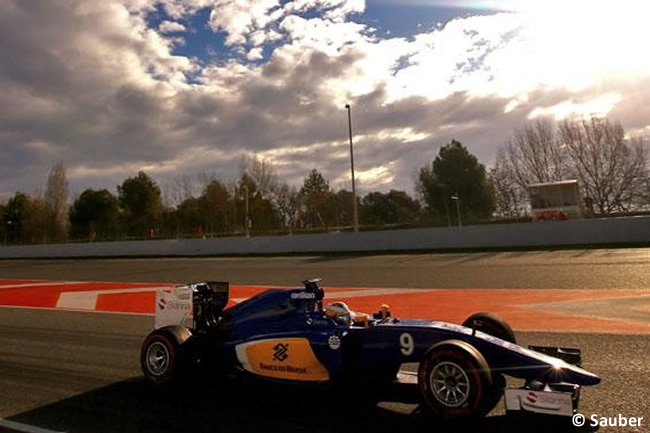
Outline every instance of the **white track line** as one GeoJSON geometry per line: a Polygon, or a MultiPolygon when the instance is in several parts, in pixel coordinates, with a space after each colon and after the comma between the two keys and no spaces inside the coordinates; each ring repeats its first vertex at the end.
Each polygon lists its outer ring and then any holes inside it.
{"type": "Polygon", "coordinates": [[[63,286],[70,285],[87,284],[87,282],[71,281],[70,282],[64,281],[56,281],[52,282],[28,283],[15,284],[7,285],[0,285],[0,289],[21,288],[26,288],[48,286],[63,286]]]}
{"type": "Polygon", "coordinates": [[[98,296],[104,294],[140,293],[154,292],[159,289],[168,287],[156,287],[140,288],[134,287],[136,288],[96,290],[77,292],[62,292],[59,296],[56,307],[62,309],[82,310],[95,311],[98,296]]]}
{"type": "Polygon", "coordinates": [[[326,287],[325,290],[325,299],[332,299],[362,297],[370,296],[391,295],[402,294],[425,293],[423,292],[432,293],[438,291],[434,289],[407,289],[385,288],[379,288],[375,289],[371,288],[357,288],[350,290],[335,292],[336,291],[328,292],[326,287]]]}
{"type": "Polygon", "coordinates": [[[7,420],[0,418],[0,427],[2,427],[19,432],[28,433],[63,433],[58,431],[47,429],[26,424],[7,420]]]}

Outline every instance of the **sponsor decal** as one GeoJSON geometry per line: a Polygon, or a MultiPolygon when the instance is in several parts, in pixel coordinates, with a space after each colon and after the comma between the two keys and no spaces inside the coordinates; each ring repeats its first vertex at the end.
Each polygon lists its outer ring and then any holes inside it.
{"type": "Polygon", "coordinates": [[[278,343],[277,345],[273,347],[274,352],[273,355],[273,360],[275,360],[281,362],[285,361],[289,356],[287,352],[288,352],[289,345],[287,344],[278,343]]]}
{"type": "Polygon", "coordinates": [[[168,309],[171,310],[181,310],[185,311],[190,309],[190,305],[185,302],[177,300],[172,299],[168,300],[164,298],[161,298],[158,304],[159,309],[162,310],[168,309]]]}
{"type": "Polygon", "coordinates": [[[329,373],[316,357],[307,338],[283,338],[277,339],[259,340],[240,344],[236,346],[237,357],[245,370],[262,376],[274,378],[301,381],[324,381],[329,380],[329,373]]]}
{"type": "Polygon", "coordinates": [[[571,393],[552,391],[535,391],[509,388],[505,390],[505,405],[507,410],[523,410],[536,413],[545,414],[550,414],[564,416],[569,416],[573,415],[573,402],[571,393]]]}
{"type": "Polygon", "coordinates": [[[315,293],[311,292],[297,292],[291,294],[291,299],[314,299],[316,298],[315,293]]]}
{"type": "Polygon", "coordinates": [[[329,347],[333,350],[337,350],[339,349],[341,345],[341,341],[339,337],[335,335],[333,335],[328,338],[328,343],[329,347]]]}
{"type": "Polygon", "coordinates": [[[191,301],[192,289],[187,286],[183,286],[170,289],[160,289],[156,291],[155,330],[165,326],[182,324],[187,317],[192,313],[192,305],[191,301]]]}
{"type": "Polygon", "coordinates": [[[525,406],[537,408],[546,410],[557,411],[559,410],[568,403],[571,403],[567,399],[565,395],[556,395],[549,393],[543,393],[538,395],[534,393],[530,392],[522,403],[525,406]]]}
{"type": "Polygon", "coordinates": [[[306,367],[296,367],[289,365],[284,365],[266,364],[260,361],[259,365],[261,370],[284,372],[299,374],[307,374],[308,372],[306,367]]]}
{"type": "Polygon", "coordinates": [[[330,327],[333,323],[329,320],[313,319],[308,319],[306,324],[318,327],[330,327]]]}

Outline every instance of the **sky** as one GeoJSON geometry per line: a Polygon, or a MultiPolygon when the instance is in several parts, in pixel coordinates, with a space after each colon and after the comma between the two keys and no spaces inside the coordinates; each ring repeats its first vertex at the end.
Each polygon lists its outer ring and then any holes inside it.
{"type": "Polygon", "coordinates": [[[427,0],[4,0],[0,4],[0,203],[19,191],[33,193],[43,189],[50,169],[57,161],[65,163],[72,197],[89,188],[114,190],[123,180],[144,170],[164,188],[183,176],[195,179],[199,173],[211,173],[227,182],[238,178],[242,154],[270,160],[280,180],[299,187],[312,168],[320,170],[334,188],[350,188],[347,104],[351,105],[357,188],[360,193],[398,189],[412,192],[418,169],[432,161],[441,146],[458,139],[488,167],[494,162],[497,150],[516,130],[540,117],[563,119],[577,116],[606,115],[621,122],[630,136],[650,136],[650,59],[643,44],[650,39],[650,27],[646,22],[650,6],[635,0],[513,0],[495,1],[427,0]]]}

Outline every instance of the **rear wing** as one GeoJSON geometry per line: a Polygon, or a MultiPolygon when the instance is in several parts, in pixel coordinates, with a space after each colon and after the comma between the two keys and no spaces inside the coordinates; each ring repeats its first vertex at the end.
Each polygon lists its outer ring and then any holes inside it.
{"type": "Polygon", "coordinates": [[[158,329],[167,326],[179,325],[193,328],[200,331],[206,330],[216,325],[222,312],[229,300],[229,282],[203,282],[160,289],[156,291],[155,313],[154,328],[158,329]],[[191,318],[193,323],[189,324],[191,318]]]}

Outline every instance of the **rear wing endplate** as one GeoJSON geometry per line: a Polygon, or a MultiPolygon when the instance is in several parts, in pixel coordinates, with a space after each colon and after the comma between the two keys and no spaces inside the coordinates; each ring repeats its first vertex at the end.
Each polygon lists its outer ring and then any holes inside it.
{"type": "Polygon", "coordinates": [[[163,288],[156,290],[155,315],[154,328],[158,329],[167,326],[181,325],[201,330],[213,327],[217,322],[229,299],[229,284],[225,282],[203,282],[192,284],[163,288]],[[193,325],[186,323],[193,318],[193,325]]]}

